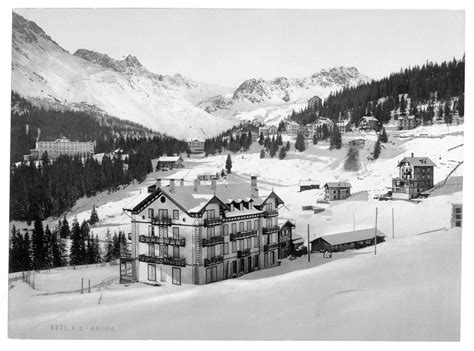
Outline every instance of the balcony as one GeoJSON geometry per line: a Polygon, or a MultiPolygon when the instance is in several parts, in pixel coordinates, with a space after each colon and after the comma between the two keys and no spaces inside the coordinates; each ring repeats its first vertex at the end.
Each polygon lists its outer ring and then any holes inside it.
{"type": "Polygon", "coordinates": [[[222,218],[218,217],[214,218],[208,219],[204,219],[204,226],[206,226],[206,227],[218,225],[222,223],[222,218]]]}
{"type": "Polygon", "coordinates": [[[250,249],[244,249],[246,250],[241,250],[237,251],[237,257],[240,258],[248,256],[250,256],[250,249]]]}
{"type": "Polygon", "coordinates": [[[172,219],[169,217],[161,217],[157,216],[152,218],[152,223],[159,226],[171,226],[172,219]]]}
{"type": "Polygon", "coordinates": [[[224,242],[224,236],[215,236],[217,237],[207,238],[203,238],[203,244],[201,244],[205,247],[206,246],[210,246],[219,244],[223,244],[224,242]]]}
{"type": "Polygon", "coordinates": [[[208,259],[204,259],[204,265],[205,267],[216,264],[223,262],[224,259],[222,255],[218,256],[216,256],[208,259]]]}
{"type": "Polygon", "coordinates": [[[279,228],[279,226],[273,226],[271,227],[263,228],[263,234],[269,234],[278,232],[279,228]]]}
{"type": "Polygon", "coordinates": [[[278,249],[279,248],[279,244],[277,243],[271,243],[273,244],[264,245],[264,252],[266,252],[270,250],[278,249]]]}
{"type": "Polygon", "coordinates": [[[184,258],[163,257],[150,256],[144,255],[139,255],[139,261],[149,263],[162,264],[174,266],[178,266],[185,267],[186,263],[184,258]]]}
{"type": "Polygon", "coordinates": [[[140,235],[139,238],[139,242],[144,243],[149,243],[165,245],[181,246],[185,246],[185,238],[180,238],[164,237],[164,238],[156,236],[150,236],[140,235]]]}
{"type": "Polygon", "coordinates": [[[242,231],[235,233],[231,233],[230,236],[230,240],[233,241],[241,239],[243,239],[257,235],[257,230],[248,230],[246,231],[242,231]]]}
{"type": "Polygon", "coordinates": [[[278,210],[267,210],[263,212],[263,215],[265,218],[278,216],[278,210]]]}

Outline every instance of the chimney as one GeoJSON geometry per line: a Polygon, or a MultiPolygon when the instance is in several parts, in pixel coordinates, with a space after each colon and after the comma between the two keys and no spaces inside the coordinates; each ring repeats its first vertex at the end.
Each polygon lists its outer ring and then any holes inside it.
{"type": "Polygon", "coordinates": [[[156,180],[156,188],[162,187],[161,186],[161,180],[162,179],[158,178],[156,180]]]}
{"type": "Polygon", "coordinates": [[[175,179],[170,179],[170,184],[169,182],[170,188],[170,192],[173,193],[175,192],[175,179]]]}
{"type": "Polygon", "coordinates": [[[211,189],[215,191],[216,191],[216,184],[217,180],[214,178],[212,179],[211,180],[211,189]]]}
{"type": "Polygon", "coordinates": [[[257,198],[258,196],[257,179],[257,177],[255,176],[251,176],[251,198],[257,198]]]}
{"type": "Polygon", "coordinates": [[[184,186],[184,180],[182,177],[180,180],[180,186],[184,186]]]}
{"type": "Polygon", "coordinates": [[[414,153],[411,153],[411,157],[413,158],[414,157],[414,153]]]}
{"type": "Polygon", "coordinates": [[[199,181],[200,180],[196,179],[194,181],[194,192],[198,192],[199,181]]]}

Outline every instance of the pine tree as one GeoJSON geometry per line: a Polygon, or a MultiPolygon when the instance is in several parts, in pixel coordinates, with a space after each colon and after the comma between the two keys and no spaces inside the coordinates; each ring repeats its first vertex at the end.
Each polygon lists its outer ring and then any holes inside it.
{"type": "Polygon", "coordinates": [[[57,230],[52,231],[51,240],[51,244],[50,242],[51,247],[52,267],[58,267],[63,266],[63,257],[61,247],[61,239],[57,230]]]}
{"type": "Polygon", "coordinates": [[[302,133],[298,133],[296,138],[295,145],[295,149],[301,152],[305,151],[305,144],[304,137],[302,133]]]}
{"type": "Polygon", "coordinates": [[[291,142],[287,141],[286,146],[286,151],[288,152],[290,149],[290,143],[291,142]]]}
{"type": "Polygon", "coordinates": [[[49,268],[53,267],[53,252],[54,240],[53,235],[50,229],[49,230],[49,225],[46,225],[45,232],[44,230],[45,251],[45,259],[44,257],[45,263],[45,268],[49,268]]]}
{"type": "Polygon", "coordinates": [[[230,154],[228,154],[226,161],[225,167],[228,174],[230,174],[232,169],[232,162],[230,154]]]}
{"type": "Polygon", "coordinates": [[[342,146],[342,139],[341,135],[337,126],[335,126],[332,131],[330,139],[330,149],[336,148],[334,149],[340,149],[342,146]]]}
{"type": "Polygon", "coordinates": [[[108,262],[112,261],[114,256],[113,249],[113,243],[110,231],[107,227],[106,239],[107,241],[106,248],[106,252],[104,258],[106,262],[108,262]]]}
{"type": "Polygon", "coordinates": [[[314,133],[313,136],[313,144],[316,145],[318,143],[317,134],[318,133],[314,133]]]}
{"type": "Polygon", "coordinates": [[[82,238],[81,229],[79,224],[77,220],[73,221],[71,237],[70,260],[70,264],[73,265],[79,265],[83,263],[81,246],[82,238]]]}
{"type": "Polygon", "coordinates": [[[457,107],[459,116],[462,117],[464,117],[464,95],[461,95],[459,98],[457,107]]]}
{"type": "Polygon", "coordinates": [[[99,219],[95,204],[94,206],[93,204],[93,209],[92,209],[89,221],[90,225],[95,225],[99,220],[99,219]]]}
{"type": "Polygon", "coordinates": [[[444,107],[444,120],[446,124],[450,125],[452,122],[452,115],[450,107],[450,101],[446,101],[444,107]]]}
{"type": "Polygon", "coordinates": [[[373,156],[373,160],[379,159],[377,158],[379,157],[381,150],[381,144],[379,139],[378,139],[375,144],[374,147],[373,156]]]}
{"type": "Polygon", "coordinates": [[[379,138],[382,143],[386,143],[388,142],[388,138],[385,128],[383,128],[379,138]]]}
{"type": "Polygon", "coordinates": [[[262,131],[260,134],[259,140],[259,144],[262,145],[264,144],[265,139],[262,131]]]}
{"type": "Polygon", "coordinates": [[[279,159],[281,160],[285,158],[286,156],[286,149],[285,147],[281,147],[280,150],[279,155],[279,159]]]}
{"type": "Polygon", "coordinates": [[[261,149],[260,156],[261,159],[265,158],[265,150],[263,149],[261,149]]]}
{"type": "Polygon", "coordinates": [[[33,264],[33,269],[38,270],[45,268],[45,258],[46,254],[45,245],[44,231],[42,223],[39,219],[36,219],[34,224],[33,235],[33,264]]]}
{"type": "Polygon", "coordinates": [[[61,238],[65,239],[69,238],[71,233],[70,232],[69,224],[66,218],[66,216],[65,215],[63,219],[60,223],[59,229],[61,238]]]}

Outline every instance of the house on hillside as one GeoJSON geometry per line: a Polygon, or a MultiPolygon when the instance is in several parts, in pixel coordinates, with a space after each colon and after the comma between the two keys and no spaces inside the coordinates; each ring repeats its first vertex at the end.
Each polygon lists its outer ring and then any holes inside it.
{"type": "Polygon", "coordinates": [[[286,127],[285,125],[286,132],[289,136],[290,135],[296,136],[299,130],[300,125],[294,121],[291,120],[286,122],[286,127]]]}
{"type": "Polygon", "coordinates": [[[300,192],[314,189],[318,189],[320,188],[320,184],[319,182],[314,180],[309,179],[307,180],[300,180],[298,186],[299,186],[299,190],[300,192]]]}
{"type": "Polygon", "coordinates": [[[324,198],[326,201],[341,200],[345,199],[350,196],[351,183],[347,182],[329,182],[324,185],[325,192],[325,196],[324,198]]]}
{"type": "Polygon", "coordinates": [[[191,139],[187,141],[188,146],[190,150],[191,154],[199,154],[204,153],[204,149],[205,141],[204,139],[191,139]]]}
{"type": "Polygon", "coordinates": [[[348,121],[343,121],[341,122],[337,122],[336,125],[339,130],[340,133],[343,134],[347,133],[348,132],[352,131],[351,127],[350,126],[350,122],[348,121]]]}
{"type": "Polygon", "coordinates": [[[417,196],[426,190],[433,188],[434,184],[434,167],[436,166],[428,157],[414,157],[413,152],[410,157],[405,157],[398,163],[399,171],[399,177],[393,178],[392,181],[392,198],[397,199],[410,199],[417,196]]]}
{"type": "Polygon", "coordinates": [[[52,160],[58,159],[57,158],[62,155],[75,156],[82,156],[86,157],[94,154],[95,142],[88,142],[72,141],[64,137],[62,137],[53,141],[36,141],[35,149],[31,149],[29,155],[24,155],[24,160],[27,161],[41,160],[44,154],[47,153],[49,159],[52,160]]]}
{"type": "Polygon", "coordinates": [[[376,130],[379,123],[378,119],[372,116],[363,116],[359,121],[358,125],[360,130],[366,131],[375,130],[376,130]]]}
{"type": "Polygon", "coordinates": [[[132,276],[127,280],[159,285],[167,281],[173,284],[206,284],[239,276],[257,270],[276,266],[278,262],[278,239],[280,228],[278,222],[279,208],[284,202],[274,191],[261,197],[257,184],[257,178],[253,176],[249,183],[235,184],[218,184],[214,178],[210,184],[203,185],[196,179],[192,185],[177,184],[172,178],[165,187],[159,179],[155,185],[148,188],[148,193],[123,209],[131,214],[132,239],[130,256],[121,259],[121,264],[132,266],[128,271],[132,276]]]}
{"type": "Polygon", "coordinates": [[[264,138],[265,137],[270,136],[277,135],[278,127],[275,125],[268,125],[270,126],[265,126],[259,127],[259,129],[258,136],[259,136],[263,133],[264,138]]]}
{"type": "Polygon", "coordinates": [[[420,123],[420,121],[414,116],[408,116],[404,115],[406,116],[399,116],[398,119],[398,129],[400,130],[404,130],[413,129],[417,127],[420,123]]]}
{"type": "Polygon", "coordinates": [[[292,234],[292,230],[295,228],[295,224],[288,220],[281,222],[280,224],[279,222],[278,243],[279,243],[278,256],[279,259],[283,259],[293,254],[294,250],[292,234]]]}
{"type": "Polygon", "coordinates": [[[324,126],[326,127],[329,133],[331,132],[334,126],[334,125],[333,121],[325,117],[319,117],[319,118],[316,122],[313,127],[313,129],[319,139],[323,137],[323,130],[324,126]]]}
{"type": "Polygon", "coordinates": [[[163,156],[158,158],[157,169],[163,169],[167,168],[169,169],[180,168],[184,167],[183,160],[180,156],[163,156]]]}
{"type": "Polygon", "coordinates": [[[375,231],[375,228],[368,228],[370,229],[365,229],[321,236],[311,242],[311,252],[323,252],[327,251],[332,252],[337,252],[352,249],[358,249],[375,244],[375,237],[378,243],[385,241],[385,235],[379,230],[375,231]]]}

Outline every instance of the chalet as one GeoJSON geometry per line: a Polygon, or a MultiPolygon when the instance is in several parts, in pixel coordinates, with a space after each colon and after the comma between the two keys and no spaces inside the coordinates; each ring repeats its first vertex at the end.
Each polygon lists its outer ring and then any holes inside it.
{"type": "Polygon", "coordinates": [[[324,198],[326,201],[341,200],[345,199],[350,196],[350,192],[351,184],[348,182],[329,182],[324,185],[325,192],[325,196],[324,198]]]}
{"type": "Polygon", "coordinates": [[[315,129],[313,129],[319,139],[320,138],[323,136],[323,130],[324,126],[327,128],[328,132],[331,132],[334,126],[334,125],[333,121],[325,117],[320,117],[316,122],[314,126],[312,127],[315,129]]]}
{"type": "Polygon", "coordinates": [[[337,122],[336,125],[339,130],[340,133],[343,134],[347,133],[348,132],[352,131],[349,121],[344,121],[340,122],[337,122]]]}
{"type": "Polygon", "coordinates": [[[286,131],[286,133],[289,135],[297,135],[297,134],[299,130],[300,125],[294,121],[289,120],[291,121],[286,122],[286,127],[285,125],[286,131]]]}
{"type": "Polygon", "coordinates": [[[279,207],[284,201],[273,191],[264,197],[259,194],[256,177],[251,177],[250,184],[217,184],[217,180],[212,180],[210,184],[202,185],[196,178],[193,185],[177,184],[173,178],[166,187],[158,179],[156,185],[150,186],[147,193],[138,197],[123,210],[130,212],[132,237],[130,255],[121,259],[121,271],[129,275],[120,281],[135,281],[151,284],[161,284],[167,282],[174,284],[206,284],[239,276],[260,269],[273,267],[278,264],[278,238],[280,227],[278,223],[279,207]]]}
{"type": "Polygon", "coordinates": [[[170,168],[168,169],[180,168],[184,167],[183,160],[180,156],[163,156],[158,158],[157,169],[161,169],[170,168]]]}
{"type": "Polygon", "coordinates": [[[191,154],[200,154],[204,153],[204,150],[205,140],[201,139],[191,139],[187,141],[188,146],[190,150],[191,154]]]}
{"type": "Polygon", "coordinates": [[[410,157],[405,157],[398,163],[399,171],[399,177],[397,177],[392,179],[392,198],[397,199],[410,199],[417,196],[426,190],[433,188],[434,182],[434,167],[436,166],[428,157],[414,157],[413,152],[410,157]]]}
{"type": "Polygon", "coordinates": [[[321,107],[322,105],[322,99],[316,95],[308,100],[308,107],[311,108],[316,109],[321,107]]]}
{"type": "Polygon", "coordinates": [[[307,180],[300,180],[299,183],[299,191],[301,192],[303,191],[315,189],[319,189],[320,187],[320,183],[316,181],[309,179],[307,180]]]}
{"type": "Polygon", "coordinates": [[[288,220],[286,220],[279,224],[278,241],[279,245],[278,258],[283,259],[291,255],[293,255],[294,251],[293,241],[292,236],[292,231],[295,227],[295,224],[288,220]]]}
{"type": "Polygon", "coordinates": [[[419,120],[413,116],[399,116],[398,119],[398,129],[401,130],[405,130],[412,129],[416,128],[419,124],[419,120]]]}
{"type": "Polygon", "coordinates": [[[365,229],[321,236],[311,242],[311,252],[326,252],[324,251],[334,252],[343,251],[351,249],[358,249],[375,244],[375,237],[378,243],[385,241],[385,235],[380,230],[376,230],[376,236],[374,228],[365,229]]]}
{"type": "Polygon", "coordinates": [[[268,125],[270,126],[265,126],[259,127],[259,131],[258,134],[259,136],[263,133],[264,138],[265,137],[275,135],[277,134],[278,128],[276,125],[268,125]]]}
{"type": "Polygon", "coordinates": [[[372,130],[376,130],[379,123],[378,119],[372,116],[363,116],[359,121],[358,125],[360,130],[368,131],[372,130]]]}

